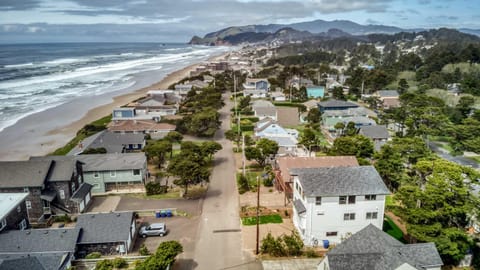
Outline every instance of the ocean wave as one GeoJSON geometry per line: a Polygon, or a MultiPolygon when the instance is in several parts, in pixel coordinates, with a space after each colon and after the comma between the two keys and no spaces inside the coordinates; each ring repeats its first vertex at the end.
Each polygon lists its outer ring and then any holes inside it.
{"type": "Polygon", "coordinates": [[[6,65],[2,67],[6,68],[20,68],[25,67],[32,66],[35,64],[31,62],[30,63],[26,63],[18,64],[6,65]]]}

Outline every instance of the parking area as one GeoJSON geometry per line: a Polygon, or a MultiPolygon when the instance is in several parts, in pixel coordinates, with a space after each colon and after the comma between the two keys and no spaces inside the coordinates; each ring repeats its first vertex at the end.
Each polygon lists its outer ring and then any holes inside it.
{"type": "Polygon", "coordinates": [[[138,236],[133,251],[134,253],[138,253],[141,246],[143,243],[147,247],[149,251],[153,253],[161,242],[173,240],[179,241],[182,245],[185,250],[194,250],[194,241],[198,224],[199,217],[184,217],[156,218],[152,216],[147,216],[145,217],[140,217],[139,220],[142,223],[148,224],[155,223],[165,223],[168,230],[168,234],[162,237],[156,236],[151,236],[144,238],[138,236]]]}

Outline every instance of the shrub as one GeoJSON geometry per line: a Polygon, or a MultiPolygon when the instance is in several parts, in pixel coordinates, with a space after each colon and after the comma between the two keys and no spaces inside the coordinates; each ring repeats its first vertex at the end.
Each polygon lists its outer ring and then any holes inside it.
{"type": "Polygon", "coordinates": [[[247,177],[242,174],[238,174],[237,177],[237,182],[239,194],[242,194],[250,190],[247,177]]]}
{"type": "Polygon", "coordinates": [[[88,259],[97,259],[101,257],[101,253],[99,252],[91,252],[93,253],[89,253],[88,256],[87,254],[85,258],[88,259]]]}
{"type": "Polygon", "coordinates": [[[241,125],[240,130],[243,132],[248,131],[252,131],[254,130],[254,126],[252,125],[241,125]]]}
{"type": "Polygon", "coordinates": [[[304,244],[301,238],[297,232],[296,231],[292,231],[291,235],[284,235],[282,239],[285,245],[285,249],[288,256],[297,256],[302,254],[302,250],[304,246],[304,244]]]}
{"type": "Polygon", "coordinates": [[[106,260],[98,261],[96,264],[95,269],[98,270],[112,270],[114,267],[113,262],[112,260],[108,260],[104,259],[106,260]]]}
{"type": "Polygon", "coordinates": [[[269,254],[276,257],[284,256],[286,255],[285,248],[282,241],[281,237],[276,238],[272,236],[270,232],[269,232],[266,237],[262,240],[261,249],[261,253],[264,254],[269,254]]]}
{"type": "Polygon", "coordinates": [[[59,222],[68,223],[72,221],[71,217],[66,214],[62,215],[56,216],[54,218],[54,222],[59,222]]]}
{"type": "Polygon", "coordinates": [[[304,255],[308,258],[315,258],[319,257],[319,256],[316,251],[312,248],[306,248],[304,252],[304,255]]]}
{"type": "Polygon", "coordinates": [[[269,177],[268,178],[264,178],[263,181],[263,185],[266,187],[272,187],[273,185],[273,178],[269,177]]]}
{"type": "Polygon", "coordinates": [[[150,182],[146,184],[145,185],[146,191],[146,195],[148,196],[152,195],[163,194],[167,192],[168,188],[167,186],[163,186],[159,183],[155,182],[150,182]]]}
{"type": "Polygon", "coordinates": [[[112,262],[114,268],[127,268],[128,266],[128,265],[127,261],[123,258],[115,258],[112,262]]]}
{"type": "Polygon", "coordinates": [[[145,256],[146,256],[150,255],[150,251],[148,249],[145,245],[146,244],[142,244],[139,250],[140,255],[145,256]]]}

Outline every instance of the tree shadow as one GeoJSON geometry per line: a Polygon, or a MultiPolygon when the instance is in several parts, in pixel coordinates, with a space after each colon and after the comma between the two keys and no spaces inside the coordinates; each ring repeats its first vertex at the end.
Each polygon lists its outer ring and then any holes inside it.
{"type": "Polygon", "coordinates": [[[172,270],[188,270],[195,269],[198,265],[198,264],[195,260],[191,259],[182,259],[182,258],[176,260],[172,268],[172,270]]]}

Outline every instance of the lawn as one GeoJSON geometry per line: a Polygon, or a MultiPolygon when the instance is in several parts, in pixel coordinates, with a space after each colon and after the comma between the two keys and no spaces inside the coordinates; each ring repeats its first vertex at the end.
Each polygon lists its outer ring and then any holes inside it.
{"type": "Polygon", "coordinates": [[[403,233],[397,225],[387,216],[385,216],[385,219],[383,225],[383,231],[385,232],[394,238],[402,242],[404,242],[403,233]]]}
{"type": "MultiPolygon", "coordinates": [[[[274,215],[270,215],[260,216],[259,219],[259,224],[278,223],[282,223],[283,221],[280,215],[276,214],[272,214],[274,215]]],[[[256,225],[257,220],[256,217],[244,217],[246,218],[242,218],[242,225],[247,226],[256,225]]]]}

